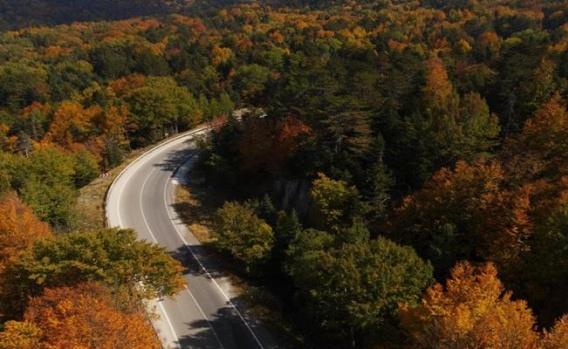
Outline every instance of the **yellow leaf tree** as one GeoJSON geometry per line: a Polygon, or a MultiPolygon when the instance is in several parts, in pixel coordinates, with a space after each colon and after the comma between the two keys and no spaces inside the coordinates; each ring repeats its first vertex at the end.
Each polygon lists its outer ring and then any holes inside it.
{"type": "Polygon", "coordinates": [[[39,349],[41,348],[40,344],[41,330],[33,324],[29,322],[8,321],[4,325],[4,330],[0,334],[0,348],[5,349],[39,349]]]}
{"type": "Polygon", "coordinates": [[[556,323],[550,332],[545,332],[544,337],[542,341],[542,349],[561,349],[568,348],[568,315],[564,315],[564,316],[557,320],[556,323]]]}
{"type": "Polygon", "coordinates": [[[476,267],[466,262],[460,262],[452,269],[451,276],[445,286],[437,284],[428,289],[425,296],[417,307],[412,308],[405,305],[400,306],[402,327],[408,332],[412,342],[411,348],[424,349],[472,349],[476,348],[525,349],[537,348],[539,336],[534,330],[535,320],[525,301],[511,299],[511,293],[506,291],[497,276],[497,270],[491,263],[476,267]]]}

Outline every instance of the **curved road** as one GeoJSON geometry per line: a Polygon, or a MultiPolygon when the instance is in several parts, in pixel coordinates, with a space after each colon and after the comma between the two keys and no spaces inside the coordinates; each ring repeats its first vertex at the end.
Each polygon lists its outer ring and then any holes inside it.
{"type": "Polygon", "coordinates": [[[142,156],[126,168],[115,180],[108,193],[106,202],[107,222],[110,227],[132,228],[137,231],[139,238],[165,246],[167,250],[180,260],[186,268],[184,275],[187,283],[184,289],[173,299],[167,298],[150,302],[149,306],[159,314],[159,319],[152,322],[166,348],[198,348],[202,349],[215,348],[231,349],[236,348],[258,349],[278,348],[274,340],[265,328],[244,312],[245,308],[226,277],[207,257],[202,247],[177,216],[172,200],[174,187],[183,177],[182,173],[190,169],[196,158],[197,150],[193,141],[195,137],[206,132],[205,127],[187,133],[157,147],[142,156]],[[175,171],[182,165],[180,171],[175,171]]]}

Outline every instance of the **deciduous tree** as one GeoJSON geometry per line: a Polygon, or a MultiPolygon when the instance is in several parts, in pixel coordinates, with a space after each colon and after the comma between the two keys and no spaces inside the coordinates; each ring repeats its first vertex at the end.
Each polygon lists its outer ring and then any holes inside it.
{"type": "Polygon", "coordinates": [[[564,140],[568,139],[568,112],[565,105],[566,101],[559,94],[555,94],[550,100],[539,108],[532,119],[527,121],[521,133],[517,136],[509,138],[502,155],[508,165],[510,174],[517,181],[529,181],[544,177],[550,180],[557,180],[568,173],[567,161],[568,143],[564,140]]]}
{"type": "Polygon", "coordinates": [[[541,345],[542,349],[562,349],[568,347],[568,315],[565,315],[558,319],[550,331],[545,331],[543,341],[542,339],[541,345]]]}
{"type": "Polygon", "coordinates": [[[254,273],[258,272],[260,267],[269,259],[274,242],[274,234],[271,227],[263,220],[257,217],[252,208],[235,202],[226,202],[216,213],[214,236],[216,245],[223,251],[230,253],[232,257],[241,263],[247,272],[254,273]]]}
{"type": "Polygon", "coordinates": [[[310,128],[297,118],[289,117],[281,121],[256,117],[252,116],[243,121],[242,132],[238,140],[238,148],[240,155],[241,165],[241,169],[249,174],[278,176],[283,170],[287,162],[294,154],[297,149],[301,148],[306,135],[310,134],[310,128]]]}
{"type": "Polygon", "coordinates": [[[528,214],[530,203],[531,186],[516,188],[512,190],[507,188],[503,169],[497,162],[469,164],[459,161],[454,170],[444,168],[425,184],[423,189],[406,198],[402,206],[392,218],[391,232],[393,237],[415,247],[421,256],[431,259],[441,276],[459,259],[493,261],[501,268],[519,267],[519,255],[527,249],[527,239],[530,235],[532,227],[528,214]]]}
{"type": "Polygon", "coordinates": [[[48,225],[37,218],[30,207],[23,203],[14,192],[10,192],[1,196],[0,201],[0,285],[0,317],[9,319],[18,318],[23,310],[23,303],[26,299],[19,299],[18,290],[21,282],[20,276],[15,269],[14,265],[20,256],[25,252],[30,250],[35,242],[52,236],[52,233],[48,225]]]}
{"type": "Polygon", "coordinates": [[[423,112],[436,146],[439,158],[432,157],[435,164],[442,165],[455,162],[457,159],[468,160],[477,158],[482,153],[486,152],[493,144],[499,132],[498,118],[490,112],[489,108],[484,99],[478,93],[469,93],[462,97],[455,90],[442,62],[438,57],[434,56],[429,59],[426,64],[428,71],[426,84],[422,89],[423,112]]]}
{"type": "Polygon", "coordinates": [[[124,288],[134,294],[146,298],[153,298],[161,295],[172,296],[183,286],[183,280],[180,275],[182,268],[180,264],[165,252],[165,248],[143,241],[137,240],[135,232],[131,230],[104,229],[99,231],[74,233],[54,237],[39,242],[35,244],[32,251],[19,260],[17,267],[21,275],[27,291],[29,295],[39,295],[43,289],[64,286],[71,286],[81,282],[94,280],[118,288],[124,288]]]}
{"type": "Polygon", "coordinates": [[[398,302],[416,303],[421,293],[432,281],[432,267],[420,259],[410,247],[403,247],[383,238],[370,241],[365,239],[338,245],[334,236],[325,232],[313,230],[307,230],[297,234],[288,251],[287,270],[298,290],[298,294],[308,305],[304,315],[315,321],[324,332],[332,338],[352,341],[360,340],[362,344],[370,344],[379,337],[382,330],[393,324],[389,321],[395,316],[398,302]]]}
{"type": "Polygon", "coordinates": [[[29,157],[20,156],[14,159],[14,165],[11,169],[12,186],[19,192],[21,198],[32,207],[34,211],[40,218],[49,223],[56,229],[68,230],[74,225],[74,207],[77,191],[74,183],[75,169],[75,160],[72,154],[50,145],[42,145],[30,153],[29,157]]]}
{"type": "Polygon", "coordinates": [[[31,299],[30,303],[25,315],[25,320],[35,325],[41,332],[41,349],[70,348],[101,349],[122,349],[130,348],[142,349],[161,348],[161,344],[156,336],[155,332],[142,312],[125,312],[117,309],[109,291],[99,284],[92,282],[77,285],[73,287],[64,287],[46,290],[41,296],[31,299]]]}
{"type": "Polygon", "coordinates": [[[44,67],[33,67],[23,63],[9,63],[0,67],[0,80],[4,82],[0,88],[0,105],[8,107],[14,110],[30,105],[35,101],[43,102],[48,92],[47,82],[46,84],[47,73],[44,67]]]}
{"type": "Polygon", "coordinates": [[[0,259],[3,263],[11,261],[12,263],[22,253],[30,249],[35,241],[52,236],[52,232],[47,224],[41,221],[36,217],[31,208],[20,200],[15,192],[10,192],[3,195],[0,199],[0,259]]]}
{"type": "Polygon", "coordinates": [[[524,348],[528,349],[537,348],[538,334],[534,331],[535,319],[523,300],[511,300],[511,293],[506,291],[497,277],[497,270],[491,263],[476,267],[466,262],[460,262],[452,269],[451,278],[447,280],[445,287],[440,284],[436,284],[427,290],[426,295],[418,306],[405,304],[400,307],[403,328],[407,330],[412,340],[411,347],[419,349],[497,348],[510,349],[524,348]]]}
{"type": "Polygon", "coordinates": [[[349,186],[346,182],[334,180],[322,173],[318,173],[318,178],[314,180],[312,184],[311,195],[314,201],[316,220],[322,228],[337,231],[343,226],[348,226],[352,225],[359,209],[359,195],[357,189],[353,186],[349,186]]]}
{"type": "Polygon", "coordinates": [[[72,149],[78,145],[86,142],[89,138],[91,130],[91,122],[96,115],[102,111],[97,107],[84,108],[80,103],[66,101],[61,104],[54,113],[53,119],[50,124],[49,129],[44,137],[44,141],[52,142],[66,149],[72,149]]]}
{"type": "Polygon", "coordinates": [[[4,329],[0,333],[0,348],[5,349],[43,349],[40,342],[42,332],[35,324],[25,321],[20,322],[16,321],[7,321],[4,325],[4,329]]]}
{"type": "Polygon", "coordinates": [[[146,79],[145,85],[130,92],[125,98],[129,106],[130,118],[134,123],[134,133],[140,140],[141,144],[145,144],[156,141],[164,137],[164,133],[176,132],[180,129],[185,129],[189,127],[194,126],[201,120],[202,113],[195,98],[186,88],[178,86],[177,82],[172,77],[151,77],[146,79]]]}

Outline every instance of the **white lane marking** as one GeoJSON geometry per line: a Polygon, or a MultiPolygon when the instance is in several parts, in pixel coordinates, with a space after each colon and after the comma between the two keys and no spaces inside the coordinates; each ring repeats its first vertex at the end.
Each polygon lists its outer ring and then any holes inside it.
{"type": "Polygon", "coordinates": [[[170,181],[166,181],[164,189],[164,204],[170,221],[176,232],[183,242],[185,247],[197,262],[206,275],[213,283],[218,289],[225,298],[229,306],[234,310],[241,320],[245,325],[253,337],[260,349],[265,349],[256,335],[248,323],[237,308],[233,303],[228,296],[212,276],[207,270],[201,262],[191,250],[187,242],[174,223],[172,218],[168,209],[167,198],[167,191],[170,181]]]}
{"type": "Polygon", "coordinates": [[[216,339],[219,344],[221,349],[224,349],[224,347],[221,342],[216,332],[213,328],[207,317],[202,309],[194,296],[187,286],[187,284],[184,286],[186,290],[189,294],[192,299],[200,312],[202,315],[206,320],[216,339]]]}
{"type": "Polygon", "coordinates": [[[178,345],[179,343],[179,338],[168,316],[167,315],[165,308],[161,302],[158,302],[158,305],[161,309],[163,315],[169,327],[176,339],[178,339],[178,345]]]}
{"type": "MultiPolygon", "coordinates": [[[[179,338],[168,316],[162,303],[158,302],[157,301],[157,306],[160,308],[164,318],[168,326],[172,332],[176,339],[178,339],[179,338]]],[[[120,209],[121,205],[120,204],[122,196],[122,194],[125,188],[126,184],[119,188],[117,200],[117,210],[119,211],[117,215],[118,222],[118,226],[121,228],[127,228],[123,226],[121,217],[120,213],[120,209]]],[[[144,221],[145,219],[144,215],[142,211],[142,206],[140,205],[141,212],[142,212],[143,217],[144,221]]],[[[144,182],[144,186],[146,184],[147,180],[147,178],[144,182]]],[[[150,230],[151,234],[155,241],[155,238],[150,230]]]]}
{"type": "Polygon", "coordinates": [[[142,217],[145,225],[153,239],[155,243],[159,243],[158,242],[151,229],[144,213],[142,199],[142,194],[148,181],[151,177],[153,173],[155,170],[155,168],[152,168],[142,185],[140,191],[139,202],[139,206],[142,217]]]}
{"type": "MultiPolygon", "coordinates": [[[[211,129],[211,126],[205,125],[178,135],[157,145],[132,161],[123,169],[119,173],[112,182],[105,198],[105,213],[106,225],[110,226],[109,203],[116,185],[122,180],[124,175],[129,171],[133,169],[144,159],[149,159],[153,153],[162,148],[174,145],[175,146],[178,141],[182,140],[182,142],[189,141],[198,136],[207,132],[211,129]],[[187,140],[183,139],[187,137],[187,140]]],[[[117,211],[119,211],[121,197],[123,189],[119,189],[119,192],[117,200],[117,211]]],[[[118,226],[122,227],[120,215],[118,213],[118,226]]],[[[123,188],[125,187],[128,180],[124,181],[123,188]]]]}
{"type": "MultiPolygon", "coordinates": [[[[110,226],[110,214],[108,211],[110,207],[109,200],[112,196],[113,189],[114,189],[118,183],[118,193],[116,201],[116,206],[118,226],[120,228],[125,228],[122,223],[122,219],[120,213],[122,195],[128,181],[127,180],[121,185],[120,181],[122,180],[127,171],[132,169],[145,158],[147,158],[157,150],[164,147],[172,144],[183,138],[188,137],[190,140],[196,136],[208,131],[210,127],[206,125],[205,127],[201,127],[175,137],[174,138],[156,146],[141,156],[137,158],[125,167],[114,179],[109,188],[106,198],[105,206],[106,214],[105,212],[106,225],[110,226]]],[[[165,318],[176,339],[179,338],[176,333],[166,312],[164,306],[160,303],[158,303],[159,307],[161,308],[165,318]]],[[[144,214],[143,217],[145,219],[144,214]]],[[[156,241],[155,236],[154,239],[156,241]]]]}
{"type": "MultiPolygon", "coordinates": [[[[144,213],[142,202],[142,194],[144,191],[147,183],[156,169],[152,168],[148,175],[141,186],[139,199],[140,211],[142,215],[144,223],[146,227],[150,233],[154,241],[154,242],[158,244],[158,241],[155,236],[152,232],[152,230],[149,225],[146,217],[144,213]]],[[[189,293],[195,304],[202,315],[206,321],[209,327],[213,333],[221,349],[225,349],[224,348],[217,334],[213,328],[209,320],[196,300],[193,295],[185,285],[186,289],[189,293]]],[[[164,314],[166,315],[167,321],[176,337],[179,341],[179,338],[172,325],[164,310],[164,314]]],[[[159,303],[162,308],[163,309],[162,303],[159,303]]]]}
{"type": "MultiPolygon", "coordinates": [[[[147,220],[144,214],[142,203],[142,194],[147,182],[151,176],[155,169],[152,169],[144,181],[141,187],[139,199],[139,205],[143,220],[155,243],[158,243],[151,229],[148,224],[147,220]]],[[[168,316],[162,303],[158,302],[158,306],[161,308],[165,319],[173,334],[178,341],[179,345],[179,337],[176,332],[168,316]]],[[[120,194],[123,192],[121,190],[120,194]]]]}

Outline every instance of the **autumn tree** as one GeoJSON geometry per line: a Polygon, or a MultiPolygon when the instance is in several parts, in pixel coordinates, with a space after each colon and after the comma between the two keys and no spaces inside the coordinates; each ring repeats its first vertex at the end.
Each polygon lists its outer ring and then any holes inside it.
{"type": "Polygon", "coordinates": [[[359,206],[359,194],[356,188],[345,183],[347,182],[334,180],[322,173],[318,173],[318,178],[313,181],[311,191],[311,196],[314,200],[315,214],[314,220],[323,228],[332,231],[337,231],[343,226],[350,226],[358,214],[359,206]]]}
{"type": "Polygon", "coordinates": [[[10,125],[10,133],[17,133],[20,135],[27,135],[32,142],[39,142],[43,137],[49,125],[49,120],[53,113],[51,103],[40,103],[36,101],[21,110],[18,118],[10,125]]]}
{"type": "Polygon", "coordinates": [[[0,200],[0,259],[3,263],[11,261],[12,263],[22,253],[31,248],[34,242],[40,239],[52,236],[52,232],[47,224],[39,220],[33,212],[31,208],[20,200],[15,192],[10,192],[3,195],[0,200]]]}
{"type": "MultiPolygon", "coordinates": [[[[423,289],[432,282],[432,267],[420,259],[410,247],[404,247],[384,238],[370,241],[366,239],[341,244],[336,237],[326,232],[309,229],[297,234],[288,250],[287,270],[297,288],[298,295],[306,302],[306,311],[301,314],[308,318],[312,325],[316,324],[328,338],[365,345],[371,344],[378,339],[383,331],[393,325],[392,319],[395,316],[398,302],[416,303],[423,289]]],[[[345,230],[344,234],[351,234],[345,230]]]]}
{"type": "Polygon", "coordinates": [[[258,273],[261,266],[268,261],[274,242],[274,234],[272,228],[263,220],[257,217],[252,208],[235,202],[225,202],[223,206],[216,211],[215,225],[213,236],[215,239],[215,245],[221,250],[230,254],[233,258],[241,263],[246,271],[252,274],[258,273]]]}
{"type": "Polygon", "coordinates": [[[141,144],[156,141],[164,137],[164,133],[174,133],[181,129],[183,130],[196,125],[201,120],[202,112],[199,110],[197,101],[193,96],[186,88],[178,86],[177,82],[172,77],[149,77],[146,81],[144,86],[130,92],[125,98],[128,104],[130,113],[130,118],[134,123],[134,135],[140,139],[141,144]]]}
{"type": "Polygon", "coordinates": [[[538,334],[534,331],[535,319],[525,301],[511,299],[511,293],[506,291],[497,276],[497,270],[491,263],[477,267],[465,262],[460,262],[452,269],[451,276],[447,281],[445,286],[437,284],[428,289],[420,304],[416,306],[404,304],[400,307],[402,326],[408,333],[412,341],[411,347],[420,349],[483,348],[537,348],[538,334]]]}
{"type": "Polygon", "coordinates": [[[529,181],[542,178],[555,181],[568,173],[566,154],[568,150],[565,140],[568,136],[568,112],[566,108],[566,102],[560,94],[556,94],[537,110],[533,118],[528,120],[524,126],[522,132],[517,136],[509,138],[502,153],[502,157],[507,165],[512,178],[515,182],[524,181],[529,181]]]}
{"type": "Polygon", "coordinates": [[[116,307],[111,293],[100,284],[93,282],[79,284],[73,287],[63,287],[51,289],[46,289],[42,295],[31,299],[25,314],[25,321],[34,325],[41,331],[41,348],[72,348],[101,349],[138,348],[142,349],[161,348],[161,344],[157,337],[155,332],[141,311],[122,310],[116,307]]]}
{"type": "Polygon", "coordinates": [[[242,132],[236,140],[240,157],[240,170],[250,175],[261,176],[278,176],[283,172],[288,162],[294,155],[295,151],[301,148],[310,132],[310,128],[297,118],[289,117],[283,120],[279,121],[263,117],[249,116],[243,120],[242,132]]]}
{"type": "Polygon", "coordinates": [[[131,230],[106,229],[92,232],[75,232],[36,242],[31,252],[19,259],[17,267],[23,281],[23,292],[35,296],[40,295],[43,289],[64,286],[72,286],[85,281],[98,281],[115,288],[128,291],[132,297],[153,298],[163,295],[172,296],[178,291],[183,283],[180,273],[182,268],[178,262],[165,252],[164,248],[144,241],[137,240],[135,232],[131,230]]]}
{"type": "Polygon", "coordinates": [[[568,315],[564,315],[558,319],[553,326],[550,331],[545,331],[541,344],[542,349],[560,349],[568,347],[568,315]]]}
{"type": "Polygon", "coordinates": [[[40,342],[42,332],[35,324],[25,321],[20,322],[18,321],[7,321],[4,325],[4,329],[0,333],[0,348],[5,349],[42,349],[40,342]]]}
{"type": "Polygon", "coordinates": [[[129,140],[127,137],[127,130],[129,121],[128,114],[128,110],[126,106],[122,105],[111,105],[105,108],[93,121],[93,126],[99,130],[101,134],[92,142],[95,148],[94,151],[89,148],[90,151],[100,156],[100,161],[103,168],[111,168],[118,165],[122,161],[123,157],[127,152],[129,148],[129,140]]]}
{"type": "Polygon", "coordinates": [[[21,282],[19,273],[15,270],[15,263],[23,254],[30,250],[35,242],[52,236],[52,233],[48,225],[37,218],[30,207],[23,203],[14,192],[10,192],[3,195],[0,200],[0,282],[2,286],[0,289],[0,317],[11,319],[19,317],[23,306],[19,299],[17,290],[21,282]]]}
{"type": "Polygon", "coordinates": [[[423,112],[429,129],[433,134],[432,138],[436,143],[439,159],[434,159],[435,164],[442,165],[453,162],[457,159],[469,160],[478,157],[479,153],[486,152],[493,144],[500,131],[497,117],[491,113],[484,99],[478,93],[469,93],[461,98],[455,90],[442,61],[434,55],[426,63],[428,71],[426,84],[422,89],[423,112]]]}
{"type": "Polygon", "coordinates": [[[423,189],[407,197],[401,207],[392,215],[390,230],[393,238],[415,247],[420,255],[431,260],[441,276],[458,260],[474,260],[493,261],[501,268],[509,269],[518,267],[521,255],[527,248],[527,240],[531,233],[532,223],[528,216],[532,186],[508,189],[504,171],[497,162],[469,164],[459,161],[454,170],[444,168],[425,184],[423,189]]]}
{"type": "MultiPolygon", "coordinates": [[[[14,158],[14,165],[11,169],[11,177],[12,187],[17,190],[21,198],[32,207],[35,213],[42,219],[51,224],[55,229],[68,230],[74,225],[74,207],[77,190],[75,186],[76,164],[73,155],[52,146],[42,146],[31,152],[28,158],[21,156],[14,158]]],[[[93,178],[91,173],[87,178],[93,178]]]]}
{"type": "Polygon", "coordinates": [[[44,141],[51,142],[56,144],[66,149],[73,149],[88,140],[90,136],[92,119],[102,111],[97,107],[84,108],[80,103],[66,101],[62,103],[55,112],[46,135],[44,137],[44,141]]]}

